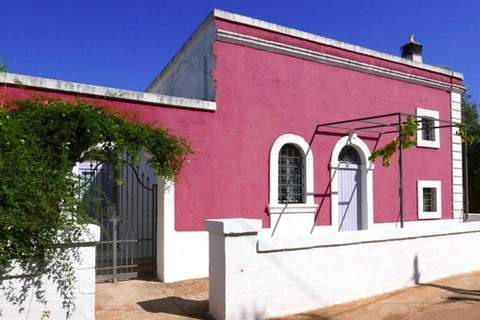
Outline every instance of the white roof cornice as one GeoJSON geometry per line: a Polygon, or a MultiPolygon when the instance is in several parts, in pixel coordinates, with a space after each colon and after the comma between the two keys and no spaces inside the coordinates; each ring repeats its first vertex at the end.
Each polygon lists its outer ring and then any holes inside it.
{"type": "Polygon", "coordinates": [[[216,111],[216,102],[194,99],[163,95],[152,93],[128,90],[87,84],[38,77],[5,72],[0,74],[0,84],[4,84],[17,87],[36,88],[45,90],[72,93],[76,93],[89,96],[101,97],[111,99],[144,103],[180,108],[201,110],[208,111],[216,111]]]}

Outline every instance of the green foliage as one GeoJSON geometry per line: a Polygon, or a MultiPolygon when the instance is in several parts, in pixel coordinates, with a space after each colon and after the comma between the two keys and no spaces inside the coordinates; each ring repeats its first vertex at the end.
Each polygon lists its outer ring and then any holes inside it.
{"type": "Polygon", "coordinates": [[[472,102],[472,99],[470,95],[465,95],[462,99],[462,125],[458,126],[459,128],[459,134],[462,138],[463,142],[469,145],[478,144],[480,141],[480,131],[479,116],[477,110],[479,104],[472,102]]]}
{"type": "Polygon", "coordinates": [[[6,72],[7,70],[6,66],[0,59],[0,72],[6,72]]]}
{"type": "Polygon", "coordinates": [[[80,204],[78,178],[71,172],[76,163],[86,160],[103,160],[111,162],[119,171],[125,162],[125,154],[135,161],[144,149],[151,157],[149,162],[158,175],[172,180],[183,165],[187,155],[192,152],[185,140],[174,136],[162,129],[150,127],[105,110],[80,101],[72,102],[36,99],[12,102],[0,112],[0,176],[2,180],[0,187],[0,271],[5,278],[14,262],[30,273],[31,277],[23,278],[23,289],[15,293],[14,286],[6,281],[1,281],[1,287],[8,292],[7,297],[12,301],[21,305],[26,297],[26,288],[37,287],[37,299],[43,300],[40,274],[45,274],[56,282],[67,308],[73,308],[73,290],[74,276],[72,264],[78,254],[75,248],[64,245],[77,242],[84,231],[82,224],[89,221],[80,204]]]}
{"type": "MultiPolygon", "coordinates": [[[[462,120],[463,126],[461,126],[459,131],[463,141],[468,145],[468,165],[469,185],[468,187],[471,192],[480,192],[480,125],[478,111],[478,103],[473,102],[471,95],[464,95],[462,102],[462,120]]],[[[474,210],[478,210],[480,209],[476,204],[474,210]]],[[[478,203],[475,198],[471,203],[478,203]]]]}
{"type": "MultiPolygon", "coordinates": [[[[398,127],[401,133],[402,137],[402,149],[410,148],[416,145],[416,134],[418,126],[415,117],[409,115],[406,122],[398,127]]],[[[381,148],[374,150],[369,158],[369,161],[374,161],[377,157],[382,157],[382,163],[384,167],[389,167],[391,163],[392,156],[399,148],[399,139],[397,138],[392,141],[381,148]]]]}

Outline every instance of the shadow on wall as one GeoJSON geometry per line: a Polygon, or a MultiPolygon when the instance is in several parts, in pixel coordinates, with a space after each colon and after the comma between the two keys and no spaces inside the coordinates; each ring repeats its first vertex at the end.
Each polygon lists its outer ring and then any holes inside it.
{"type": "MultiPolygon", "coordinates": [[[[315,193],[314,196],[315,199],[321,199],[318,205],[317,211],[314,218],[314,222],[312,227],[310,233],[313,233],[316,225],[318,221],[320,213],[325,203],[326,198],[331,198],[331,186],[333,178],[337,173],[338,169],[339,168],[335,168],[333,175],[331,172],[331,176],[323,193],[315,193]]],[[[309,142],[309,146],[311,147],[316,136],[321,134],[321,135],[342,137],[345,136],[345,132],[333,132],[320,130],[316,130],[313,134],[309,142]]],[[[363,135],[358,136],[363,140],[368,140],[375,141],[375,146],[374,144],[373,151],[375,151],[378,147],[381,136],[379,135],[375,137],[363,135]]],[[[327,170],[331,170],[329,163],[327,170]]],[[[331,218],[330,216],[330,224],[331,222],[331,218]]]]}
{"type": "Polygon", "coordinates": [[[449,297],[443,297],[444,300],[440,303],[451,303],[463,301],[480,302],[480,290],[468,289],[454,287],[443,285],[436,284],[432,283],[421,283],[420,280],[421,274],[419,268],[419,262],[418,255],[415,255],[413,262],[413,272],[412,279],[417,285],[427,287],[441,289],[458,295],[447,296],[449,297]]]}
{"type": "Polygon", "coordinates": [[[419,270],[418,257],[418,255],[416,254],[413,261],[413,272],[412,279],[416,285],[420,283],[420,278],[421,274],[419,270]]]}

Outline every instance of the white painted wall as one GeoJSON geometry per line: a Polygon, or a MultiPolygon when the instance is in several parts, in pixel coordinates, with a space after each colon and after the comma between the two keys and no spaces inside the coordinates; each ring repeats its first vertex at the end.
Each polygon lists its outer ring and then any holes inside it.
{"type": "Polygon", "coordinates": [[[196,99],[215,101],[215,83],[213,79],[213,70],[215,61],[213,55],[213,42],[215,41],[216,33],[215,27],[212,19],[207,19],[197,30],[165,68],[156,78],[146,90],[149,92],[165,95],[196,99]]]}
{"type": "Polygon", "coordinates": [[[174,183],[168,182],[160,181],[158,187],[157,246],[157,275],[159,279],[165,282],[171,282],[195,278],[208,277],[208,233],[204,231],[180,232],[175,230],[175,190],[174,183]]]}
{"type": "MultiPolygon", "coordinates": [[[[75,267],[76,282],[75,287],[75,299],[76,310],[72,315],[70,319],[75,320],[95,320],[95,246],[91,241],[98,241],[100,237],[100,228],[95,225],[88,225],[88,232],[82,240],[87,243],[80,243],[81,247],[79,248],[80,262],[75,267]]],[[[19,305],[15,305],[8,301],[4,291],[0,291],[0,306],[1,314],[0,318],[5,319],[16,319],[37,320],[41,319],[45,311],[50,312],[49,319],[66,319],[66,311],[62,306],[62,300],[57,291],[57,285],[45,277],[41,280],[45,282],[45,297],[48,304],[43,304],[36,301],[33,290],[29,291],[23,305],[25,311],[19,312],[19,305]]],[[[11,280],[11,283],[17,290],[21,288],[19,280],[11,280]]],[[[9,275],[22,275],[22,271],[17,268],[9,275]]]]}
{"type": "Polygon", "coordinates": [[[413,285],[417,282],[428,282],[451,275],[480,269],[480,255],[475,254],[480,240],[480,222],[460,223],[442,227],[395,230],[371,230],[314,235],[294,238],[266,237],[257,234],[261,229],[261,220],[241,219],[207,220],[206,225],[210,237],[209,300],[210,314],[216,319],[257,319],[295,313],[375,295],[413,285]]]}

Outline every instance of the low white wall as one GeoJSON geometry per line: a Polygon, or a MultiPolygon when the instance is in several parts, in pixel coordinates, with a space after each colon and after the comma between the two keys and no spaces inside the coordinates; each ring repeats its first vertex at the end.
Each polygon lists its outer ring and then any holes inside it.
{"type": "Polygon", "coordinates": [[[157,274],[159,279],[164,282],[172,282],[189,279],[207,277],[208,275],[208,233],[204,231],[179,232],[175,230],[175,187],[173,182],[166,183],[160,179],[158,190],[158,208],[157,231],[157,274]]]}
{"type": "Polygon", "coordinates": [[[207,220],[206,226],[209,233],[210,263],[209,274],[210,314],[216,319],[257,319],[294,313],[345,302],[399,289],[420,282],[427,282],[452,275],[480,269],[480,255],[476,254],[480,240],[480,222],[474,222],[427,229],[373,230],[324,234],[298,238],[281,238],[258,236],[262,221],[247,219],[226,219],[222,220],[207,220]]]}
{"type": "MultiPolygon", "coordinates": [[[[79,249],[80,260],[75,267],[75,273],[77,282],[75,285],[75,303],[76,309],[69,319],[76,320],[95,320],[95,246],[94,241],[99,241],[100,235],[100,228],[95,225],[89,225],[87,233],[83,239],[84,243],[79,243],[79,249]]],[[[32,289],[26,293],[27,296],[23,305],[24,310],[20,311],[18,306],[8,301],[3,290],[0,290],[0,303],[1,319],[25,319],[40,320],[48,312],[50,316],[45,319],[67,319],[67,311],[62,306],[62,299],[60,295],[57,291],[57,284],[48,279],[45,275],[42,279],[44,283],[46,305],[36,300],[32,289]]],[[[21,280],[11,280],[11,283],[16,291],[21,289],[21,280]]],[[[22,276],[21,270],[17,269],[10,273],[11,276],[22,276]]]]}

